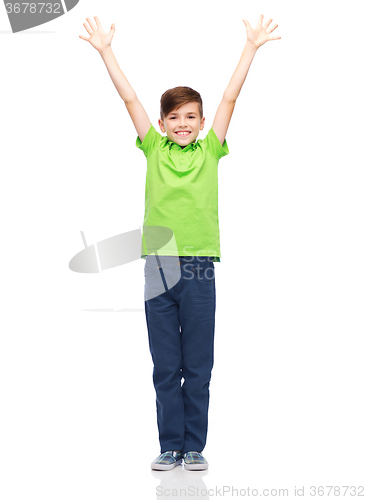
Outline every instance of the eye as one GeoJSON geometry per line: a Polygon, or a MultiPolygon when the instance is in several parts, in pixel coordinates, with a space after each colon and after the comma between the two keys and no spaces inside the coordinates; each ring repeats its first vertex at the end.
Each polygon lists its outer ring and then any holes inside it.
{"type": "Polygon", "coordinates": [[[193,116],[189,116],[189,118],[194,118],[192,119],[196,118],[193,116]]]}
{"type": "Polygon", "coordinates": [[[177,117],[171,117],[170,119],[172,120],[176,118],[177,117]]]}

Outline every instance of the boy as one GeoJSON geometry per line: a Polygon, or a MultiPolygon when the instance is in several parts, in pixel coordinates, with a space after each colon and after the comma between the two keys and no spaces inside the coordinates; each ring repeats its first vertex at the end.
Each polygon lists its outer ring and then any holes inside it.
{"type": "MultiPolygon", "coordinates": [[[[174,237],[174,247],[164,246],[164,255],[158,256],[157,251],[146,251],[145,276],[145,308],[150,350],[154,366],[153,379],[156,392],[157,419],[161,452],[151,465],[154,470],[170,470],[184,461],[186,470],[207,470],[208,464],[202,453],[206,443],[210,379],[212,370],[216,299],[214,261],[220,261],[220,249],[217,204],[217,167],[219,159],[229,153],[225,137],[236,101],[257,49],[267,41],[282,38],[268,36],[278,25],[267,31],[272,19],[262,25],[264,15],[260,15],[256,28],[252,29],[246,19],[247,40],[240,60],[220,103],[211,128],[204,140],[196,139],[205,122],[200,94],[189,87],[176,87],[165,92],[161,98],[161,116],[158,122],[164,137],[156,131],[132,88],[119,67],[111,48],[115,27],[113,23],[109,33],[104,33],[99,19],[95,17],[96,26],[88,17],[84,26],[91,37],[79,37],[89,42],[97,49],[104,61],[114,84],[125,104],[138,134],[136,146],[143,151],[147,159],[147,173],[144,227],[170,229],[174,237]]],[[[156,238],[162,240],[163,233],[156,238]]]]}

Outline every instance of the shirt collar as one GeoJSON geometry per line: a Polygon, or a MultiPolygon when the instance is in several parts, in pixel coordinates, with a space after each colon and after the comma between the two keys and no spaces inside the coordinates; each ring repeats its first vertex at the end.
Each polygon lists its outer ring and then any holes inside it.
{"type": "Polygon", "coordinates": [[[165,136],[167,144],[169,148],[170,151],[172,149],[180,151],[179,150],[185,151],[194,150],[197,148],[197,141],[189,144],[183,148],[178,144],[173,141],[169,140],[167,136],[165,136]]]}

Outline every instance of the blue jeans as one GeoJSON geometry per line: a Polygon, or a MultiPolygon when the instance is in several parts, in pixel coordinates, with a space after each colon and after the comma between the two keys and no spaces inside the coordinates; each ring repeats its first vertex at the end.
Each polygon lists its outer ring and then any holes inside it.
{"type": "Polygon", "coordinates": [[[145,309],[150,351],[153,362],[153,381],[156,393],[157,420],[161,453],[169,450],[194,451],[200,452],[205,448],[208,424],[209,388],[214,358],[214,337],[216,298],[214,264],[211,257],[180,257],[147,255],[145,266],[145,309]]]}

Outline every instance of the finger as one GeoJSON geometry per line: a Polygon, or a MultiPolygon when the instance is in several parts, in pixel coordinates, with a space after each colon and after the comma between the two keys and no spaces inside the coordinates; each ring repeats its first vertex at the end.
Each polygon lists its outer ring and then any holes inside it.
{"type": "Polygon", "coordinates": [[[110,34],[114,34],[116,27],[115,29],[115,24],[113,23],[111,27],[111,29],[109,33],[110,34]]]}
{"type": "Polygon", "coordinates": [[[91,36],[93,32],[90,28],[86,23],[83,23],[84,26],[87,32],[88,32],[91,36]]]}
{"type": "Polygon", "coordinates": [[[79,35],[80,38],[84,40],[89,41],[89,39],[83,36],[79,35]]]}
{"type": "Polygon", "coordinates": [[[248,21],[244,19],[241,21],[243,21],[247,29],[251,29],[251,27],[248,21]]]}
{"type": "Polygon", "coordinates": [[[268,38],[268,40],[277,40],[282,38],[280,37],[272,37],[268,38]]]}
{"type": "Polygon", "coordinates": [[[93,22],[90,18],[86,18],[93,31],[97,29],[93,22]]]}
{"type": "Polygon", "coordinates": [[[277,24],[273,26],[268,33],[272,33],[270,32],[274,31],[274,28],[275,30],[278,26],[278,24],[277,24]]]}
{"type": "Polygon", "coordinates": [[[257,27],[261,27],[262,26],[263,16],[264,18],[263,14],[261,14],[258,21],[257,26],[257,27]]]}
{"type": "Polygon", "coordinates": [[[96,16],[94,16],[94,18],[96,22],[97,28],[103,30],[101,23],[98,17],[96,16]]]}
{"type": "Polygon", "coordinates": [[[263,27],[265,29],[267,29],[270,24],[273,20],[271,19],[269,19],[265,24],[263,27]]]}

